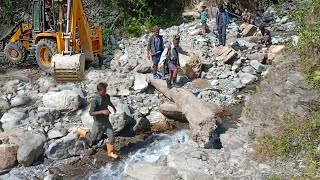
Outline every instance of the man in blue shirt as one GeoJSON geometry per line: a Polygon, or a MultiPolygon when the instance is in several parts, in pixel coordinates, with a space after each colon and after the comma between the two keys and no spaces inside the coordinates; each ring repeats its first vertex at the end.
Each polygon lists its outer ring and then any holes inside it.
{"type": "Polygon", "coordinates": [[[223,4],[218,4],[218,9],[216,13],[216,25],[218,30],[219,40],[220,45],[221,45],[225,46],[226,40],[226,29],[229,22],[229,17],[228,13],[226,9],[224,9],[223,4]]]}
{"type": "Polygon", "coordinates": [[[151,57],[151,59],[153,63],[153,76],[156,80],[157,79],[159,78],[157,74],[158,66],[160,59],[162,53],[164,49],[163,40],[162,36],[160,35],[159,34],[160,29],[158,26],[154,26],[153,29],[153,36],[151,36],[148,42],[147,49],[147,53],[149,60],[151,57]]]}

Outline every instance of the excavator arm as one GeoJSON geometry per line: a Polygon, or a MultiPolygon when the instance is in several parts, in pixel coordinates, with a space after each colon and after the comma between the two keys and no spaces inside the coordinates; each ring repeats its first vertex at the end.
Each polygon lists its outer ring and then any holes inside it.
{"type": "Polygon", "coordinates": [[[94,54],[102,55],[102,44],[101,29],[97,29],[96,27],[95,32],[101,33],[98,36],[93,35],[89,24],[86,17],[81,0],[68,0],[67,9],[67,19],[66,32],[62,34],[65,41],[65,47],[64,51],[60,54],[55,54],[52,59],[51,65],[52,69],[52,74],[56,81],[61,82],[78,81],[82,81],[84,78],[84,70],[86,61],[94,61],[94,54]],[[81,53],[77,52],[77,43],[80,41],[81,53]],[[98,46],[93,46],[93,43],[98,44],[98,46]]]}

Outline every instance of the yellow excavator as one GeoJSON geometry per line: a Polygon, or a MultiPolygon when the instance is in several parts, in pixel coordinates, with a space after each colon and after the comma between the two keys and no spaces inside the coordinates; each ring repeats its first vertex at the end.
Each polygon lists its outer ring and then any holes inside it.
{"type": "Polygon", "coordinates": [[[20,23],[8,34],[0,40],[0,50],[3,49],[4,55],[7,63],[18,64],[27,60],[27,55],[34,55],[38,65],[45,72],[52,75],[56,81],[60,82],[81,81],[85,78],[85,64],[98,60],[101,67],[102,63],[103,48],[102,39],[102,31],[100,26],[96,26],[91,28],[84,11],[83,5],[81,0],[32,0],[29,7],[32,17],[25,22],[20,23]]]}

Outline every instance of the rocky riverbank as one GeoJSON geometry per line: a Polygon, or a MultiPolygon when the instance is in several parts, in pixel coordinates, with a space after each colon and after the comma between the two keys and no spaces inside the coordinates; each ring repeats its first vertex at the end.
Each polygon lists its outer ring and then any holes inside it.
{"type": "MultiPolygon", "coordinates": [[[[275,171],[269,165],[256,162],[250,158],[254,144],[248,135],[252,130],[252,124],[245,120],[237,122],[235,128],[223,127],[224,121],[230,121],[230,115],[239,112],[221,110],[241,104],[249,99],[250,90],[271,73],[269,69],[285,47],[284,42],[296,43],[297,37],[272,37],[273,46],[267,47],[260,45],[257,40],[258,30],[254,25],[244,24],[240,26],[234,21],[228,26],[227,47],[215,47],[217,39],[213,33],[205,36],[191,35],[199,26],[199,22],[190,22],[159,31],[168,43],[176,33],[181,34],[181,45],[184,50],[194,53],[191,57],[181,55],[181,68],[178,81],[182,86],[180,90],[168,91],[161,86],[162,80],[153,80],[148,78],[147,73],[151,73],[150,62],[146,57],[146,44],[150,34],[129,40],[111,41],[114,52],[106,51],[103,69],[90,68],[86,73],[86,81],[78,83],[57,84],[52,78],[34,68],[20,69],[5,69],[0,75],[1,86],[0,115],[1,119],[0,148],[0,171],[4,173],[0,179],[42,179],[54,176],[65,177],[87,177],[93,179],[106,178],[105,174],[111,171],[108,166],[98,171],[100,167],[108,164],[123,168],[122,163],[131,162],[121,171],[117,171],[113,178],[136,179],[168,178],[175,179],[250,178],[263,179],[275,171]],[[84,127],[91,131],[93,121],[88,112],[88,105],[96,89],[96,85],[101,81],[109,83],[107,91],[111,96],[111,100],[116,106],[117,112],[111,114],[110,119],[117,135],[118,148],[122,148],[124,153],[132,152],[137,156],[125,155],[126,159],[110,163],[99,144],[94,144],[91,139],[77,139],[75,133],[76,127],[84,127]],[[186,141],[179,139],[173,143],[167,143],[176,135],[152,135],[148,138],[151,133],[170,132],[176,125],[176,121],[189,122],[190,130],[183,137],[186,141]],[[194,98],[198,104],[206,107],[205,113],[198,114],[185,103],[194,98]],[[138,155],[149,150],[156,142],[165,143],[165,151],[155,145],[154,150],[143,155],[145,158],[156,154],[150,162],[138,155]],[[147,145],[138,150],[128,151],[123,149],[133,147],[146,139],[147,145]],[[176,92],[184,95],[186,101],[170,96],[176,92]],[[203,124],[205,117],[211,118],[207,123],[210,127],[203,124]],[[220,147],[213,145],[220,141],[220,147]],[[129,161],[133,157],[140,160],[129,161]]],[[[277,16],[273,13],[270,23],[273,27],[280,27],[284,30],[290,30],[293,23],[277,16]]]]}

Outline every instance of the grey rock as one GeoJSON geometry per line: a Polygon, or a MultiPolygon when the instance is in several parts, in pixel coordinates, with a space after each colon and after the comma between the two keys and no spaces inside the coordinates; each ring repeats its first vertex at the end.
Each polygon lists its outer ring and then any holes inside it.
{"type": "Polygon", "coordinates": [[[65,159],[73,156],[77,156],[82,154],[87,146],[86,142],[81,140],[78,140],[76,135],[73,131],[66,136],[60,139],[56,140],[52,143],[50,144],[48,148],[45,152],[45,154],[49,159],[56,160],[65,159]]]}
{"type": "Polygon", "coordinates": [[[216,86],[219,85],[219,80],[215,79],[216,80],[212,80],[211,83],[212,86],[216,86]]]}
{"type": "Polygon", "coordinates": [[[236,78],[231,81],[231,82],[234,87],[238,89],[244,88],[245,86],[241,81],[240,79],[236,78]]]}
{"type": "Polygon", "coordinates": [[[254,35],[257,30],[257,27],[251,24],[248,24],[244,29],[242,32],[242,34],[244,37],[249,36],[250,36],[254,35]]]}
{"type": "Polygon", "coordinates": [[[293,35],[292,37],[291,35],[292,41],[292,45],[296,46],[298,44],[299,40],[299,36],[295,35],[293,35]]]}
{"type": "Polygon", "coordinates": [[[62,90],[64,91],[56,92],[49,92],[45,94],[44,95],[42,99],[44,106],[47,108],[55,109],[61,111],[76,111],[82,104],[83,100],[79,95],[78,93],[73,91],[67,90],[62,90]]]}
{"type": "Polygon", "coordinates": [[[145,180],[156,179],[160,180],[161,179],[180,180],[180,179],[178,176],[178,172],[176,169],[164,166],[152,164],[141,163],[137,163],[128,168],[127,172],[123,175],[123,179],[126,180],[145,180]]]}
{"type": "Polygon", "coordinates": [[[17,154],[17,158],[18,162],[24,166],[30,166],[33,162],[37,160],[39,156],[43,154],[44,150],[43,146],[46,141],[46,139],[45,135],[32,133],[31,133],[28,132],[23,134],[23,137],[21,137],[20,145],[17,154]]]}
{"type": "Polygon", "coordinates": [[[109,119],[113,127],[115,133],[119,132],[123,129],[125,128],[128,123],[132,118],[131,107],[128,105],[123,103],[122,101],[118,100],[117,101],[113,101],[114,106],[115,105],[117,111],[115,114],[111,108],[110,111],[113,112],[109,117],[109,119]]]}
{"type": "Polygon", "coordinates": [[[166,117],[161,113],[156,111],[152,111],[149,116],[146,117],[149,119],[149,120],[151,124],[162,122],[166,121],[166,117]]]}
{"type": "Polygon", "coordinates": [[[219,75],[219,79],[225,79],[232,75],[232,72],[228,70],[226,70],[221,74],[219,75]]]}
{"type": "Polygon", "coordinates": [[[262,64],[256,60],[252,60],[251,62],[250,60],[250,65],[258,72],[260,73],[266,70],[266,67],[262,64]]]}
{"type": "Polygon", "coordinates": [[[134,125],[133,130],[136,134],[140,134],[146,131],[149,131],[150,129],[150,123],[148,119],[144,117],[138,116],[140,117],[136,117],[138,118],[134,120],[136,120],[136,124],[134,125]]]}
{"type": "Polygon", "coordinates": [[[148,85],[147,76],[144,74],[136,74],[135,77],[134,86],[134,90],[136,91],[143,92],[146,88],[147,90],[148,85]]]}
{"type": "Polygon", "coordinates": [[[263,61],[265,57],[265,55],[264,54],[259,52],[255,52],[255,53],[248,54],[246,55],[249,60],[258,60],[259,62],[263,62],[263,61]]]}
{"type": "Polygon", "coordinates": [[[31,98],[29,96],[23,95],[20,95],[16,96],[10,101],[11,107],[17,107],[25,105],[29,103],[30,101],[31,103],[31,98]]]}
{"type": "Polygon", "coordinates": [[[38,112],[35,117],[37,121],[37,122],[44,123],[51,123],[53,124],[60,116],[60,111],[59,111],[55,109],[44,108],[38,107],[38,112]]]}
{"type": "Polygon", "coordinates": [[[68,132],[67,131],[66,129],[62,128],[57,128],[50,130],[48,134],[48,140],[59,138],[66,136],[68,132]]]}
{"type": "Polygon", "coordinates": [[[247,66],[243,68],[242,71],[242,72],[247,73],[254,75],[256,75],[256,73],[255,69],[251,66],[247,66]]]}
{"type": "Polygon", "coordinates": [[[22,124],[22,120],[26,119],[27,118],[27,114],[23,111],[20,109],[15,108],[11,109],[7,112],[1,117],[2,128],[5,130],[9,130],[14,128],[18,125],[22,124]]]}
{"type": "Polygon", "coordinates": [[[247,73],[239,73],[239,77],[241,81],[242,84],[247,85],[252,83],[256,81],[257,79],[258,78],[254,75],[247,73]]]}

